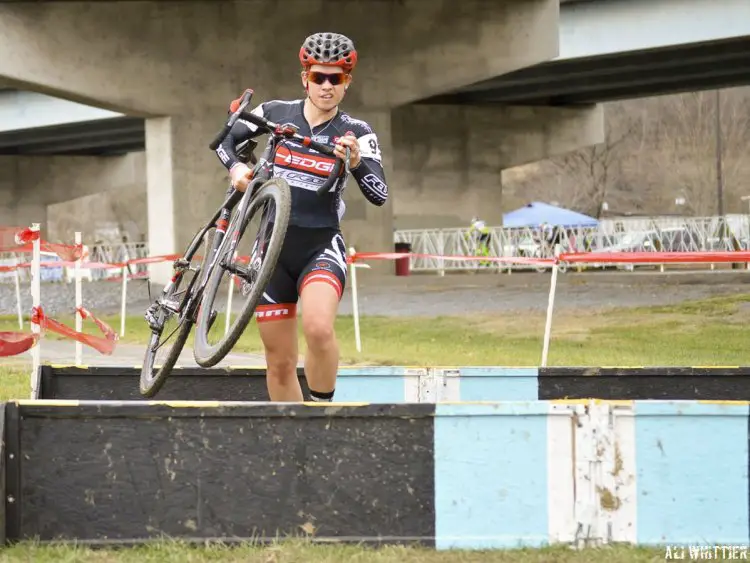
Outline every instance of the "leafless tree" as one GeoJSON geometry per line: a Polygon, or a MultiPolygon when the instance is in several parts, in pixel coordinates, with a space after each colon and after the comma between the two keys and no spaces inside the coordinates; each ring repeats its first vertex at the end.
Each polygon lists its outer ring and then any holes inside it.
{"type": "Polygon", "coordinates": [[[564,187],[565,193],[561,194],[560,201],[565,202],[567,206],[594,217],[600,217],[605,201],[611,206],[619,198],[615,188],[621,183],[623,150],[626,146],[626,142],[643,130],[639,116],[628,113],[623,105],[611,104],[605,108],[606,129],[604,141],[600,144],[578,150],[558,158],[551,159],[550,163],[558,177],[558,187],[564,187]]]}
{"type": "MultiPolygon", "coordinates": [[[[601,212],[602,203],[606,201],[610,210],[655,215],[666,213],[683,213],[699,215],[711,215],[717,212],[716,91],[706,91],[605,103],[606,137],[603,143],[556,158],[528,165],[521,171],[507,174],[508,181],[503,183],[511,199],[528,201],[532,199],[552,202],[596,216],[601,212]],[[676,198],[684,198],[684,205],[676,206],[676,198]]],[[[750,87],[721,90],[719,101],[724,211],[728,213],[747,212],[747,207],[739,198],[750,193],[750,96],[750,87]]]]}
{"type": "Polygon", "coordinates": [[[747,91],[743,89],[722,90],[717,102],[716,91],[694,92],[651,99],[651,103],[658,111],[658,124],[653,122],[654,138],[653,155],[657,156],[663,169],[668,172],[663,188],[665,199],[680,197],[684,199],[684,212],[695,215],[710,215],[718,212],[717,177],[717,165],[721,161],[725,201],[729,200],[736,205],[741,189],[741,177],[747,173],[745,161],[750,139],[750,118],[748,114],[747,91]],[[717,158],[717,134],[721,135],[721,159],[717,158]],[[717,109],[719,113],[719,130],[717,130],[717,109]]]}

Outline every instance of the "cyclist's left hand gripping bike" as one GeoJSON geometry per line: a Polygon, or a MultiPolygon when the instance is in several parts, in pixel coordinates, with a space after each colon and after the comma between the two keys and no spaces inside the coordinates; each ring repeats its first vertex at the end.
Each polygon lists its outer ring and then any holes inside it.
{"type": "Polygon", "coordinates": [[[231,351],[251,319],[275,268],[283,243],[289,221],[291,198],[289,185],[283,178],[271,177],[278,144],[290,140],[335,158],[328,178],[316,191],[319,196],[335,197],[336,187],[342,189],[349,172],[349,148],[344,160],[335,157],[333,147],[300,135],[294,127],[275,123],[246,111],[254,91],[247,89],[243,95],[237,108],[208,147],[214,152],[239,118],[257,125],[261,132],[270,134],[266,149],[252,170],[252,179],[244,192],[230,188],[226,199],[208,222],[198,231],[182,256],[173,263],[173,276],[145,315],[151,333],[140,376],[140,393],[146,397],[153,397],[159,392],[177,361],[192,329],[195,324],[194,358],[201,367],[215,366],[231,351]],[[208,334],[217,319],[216,305],[222,279],[225,275],[233,277],[244,301],[237,316],[216,344],[210,344],[208,334]],[[238,255],[237,248],[251,220],[259,214],[261,226],[247,258],[238,255]],[[163,360],[157,363],[158,354],[163,354],[163,360]],[[168,326],[173,320],[177,326],[168,326]]]}

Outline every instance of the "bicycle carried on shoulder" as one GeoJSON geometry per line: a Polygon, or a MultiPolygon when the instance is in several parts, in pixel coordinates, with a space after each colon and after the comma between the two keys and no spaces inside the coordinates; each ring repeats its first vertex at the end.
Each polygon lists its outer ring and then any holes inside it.
{"type": "MultiPolygon", "coordinates": [[[[208,147],[215,152],[238,119],[249,121],[271,137],[260,159],[255,159],[252,150],[258,144],[253,140],[237,147],[240,160],[254,163],[251,180],[246,190],[242,192],[230,186],[226,199],[209,220],[196,234],[181,257],[174,262],[172,277],[145,315],[151,334],[140,374],[140,394],[149,398],[155,396],[163,386],[182,352],[191,331],[195,325],[194,357],[199,366],[208,367],[216,365],[230,352],[249,323],[276,266],[288,226],[291,207],[290,187],[283,178],[272,177],[274,161],[279,144],[289,139],[328,156],[335,156],[333,146],[317,142],[299,134],[295,126],[278,124],[246,110],[254,92],[248,88],[241,98],[238,106],[208,147]],[[214,309],[222,279],[226,274],[240,289],[240,294],[244,299],[239,314],[220,340],[214,344],[209,343],[208,334],[219,315],[214,309]],[[247,259],[237,254],[238,245],[255,215],[260,215],[261,227],[247,259]],[[162,351],[164,358],[157,369],[157,354],[162,351]],[[167,330],[169,321],[176,321],[176,326],[167,330]],[[168,345],[168,340],[173,337],[172,345],[168,345]]],[[[316,191],[319,197],[333,190],[338,181],[345,182],[349,172],[349,151],[347,147],[345,160],[337,158],[327,179],[316,191]]],[[[232,315],[229,307],[225,315],[232,315]]]]}

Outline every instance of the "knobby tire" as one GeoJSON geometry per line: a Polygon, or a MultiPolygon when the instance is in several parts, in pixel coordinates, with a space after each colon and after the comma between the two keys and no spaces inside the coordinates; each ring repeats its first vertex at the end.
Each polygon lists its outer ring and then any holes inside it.
{"type": "Polygon", "coordinates": [[[225,236],[226,243],[222,251],[226,255],[229,251],[229,243],[235,231],[239,230],[238,241],[241,239],[255,212],[262,208],[262,204],[269,199],[274,202],[276,211],[273,229],[263,261],[250,294],[246,298],[240,313],[228,331],[215,346],[208,343],[209,322],[222,277],[225,271],[218,263],[210,274],[197,318],[194,346],[194,358],[200,367],[212,367],[221,361],[232,349],[248,325],[276,267],[288,226],[291,209],[291,195],[288,183],[283,178],[272,178],[263,184],[257,191],[244,216],[233,222],[234,227],[230,226],[225,236]]]}
{"type": "MultiPolygon", "coordinates": [[[[181,302],[180,313],[185,317],[174,335],[168,327],[163,324],[161,333],[155,334],[152,329],[142,366],[139,385],[141,395],[147,398],[152,398],[160,391],[174,367],[185,345],[195,321],[194,303],[191,307],[192,311],[181,311],[189,296],[185,293],[179,300],[181,302]],[[157,352],[153,350],[163,336],[168,337],[175,338],[162,365],[156,373],[152,373],[157,352]]],[[[170,300],[184,288],[185,292],[192,283],[190,291],[192,295],[199,286],[199,279],[203,274],[203,264],[195,271],[186,269],[180,272],[167,291],[160,299],[165,300],[170,300]]],[[[190,258],[188,266],[193,266],[197,256],[203,251],[204,259],[209,255],[209,240],[214,245],[219,241],[211,238],[211,228],[202,234],[196,247],[190,258]]],[[[158,313],[160,321],[164,322],[164,316],[169,313],[161,306],[158,313]]],[[[186,251],[185,258],[190,252],[190,245],[186,251]]]]}
{"type": "MultiPolygon", "coordinates": [[[[152,375],[154,362],[156,358],[156,353],[153,349],[159,342],[167,327],[162,328],[162,333],[157,334],[152,331],[142,367],[140,378],[140,393],[147,398],[152,398],[160,391],[178,359],[184,347],[190,333],[194,321],[187,315],[177,331],[176,338],[169,351],[162,366],[152,375]]],[[[178,282],[182,282],[185,276],[183,272],[165,297],[173,295],[179,288],[178,282]]],[[[158,313],[162,321],[167,312],[162,307],[158,313]]]]}

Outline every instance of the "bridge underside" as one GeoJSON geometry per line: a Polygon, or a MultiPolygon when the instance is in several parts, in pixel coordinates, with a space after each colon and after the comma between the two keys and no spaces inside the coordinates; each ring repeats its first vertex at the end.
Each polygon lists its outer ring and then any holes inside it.
{"type": "Polygon", "coordinates": [[[17,131],[12,131],[0,134],[0,155],[59,155],[82,156],[115,156],[145,150],[145,119],[124,116],[113,118],[46,127],[39,127],[17,131]]]}
{"type": "Polygon", "coordinates": [[[425,99],[420,103],[465,104],[497,103],[512,105],[577,105],[738,86],[750,84],[750,36],[734,39],[591,57],[547,62],[468,86],[451,93],[425,99]]]}
{"type": "MultiPolygon", "coordinates": [[[[744,85],[750,84],[750,37],[703,43],[544,63],[465,87],[450,93],[421,100],[421,104],[473,105],[478,104],[569,106],[744,85]]],[[[144,119],[121,117],[57,126],[0,133],[0,154],[49,155],[115,155],[145,149],[144,119]]]]}

